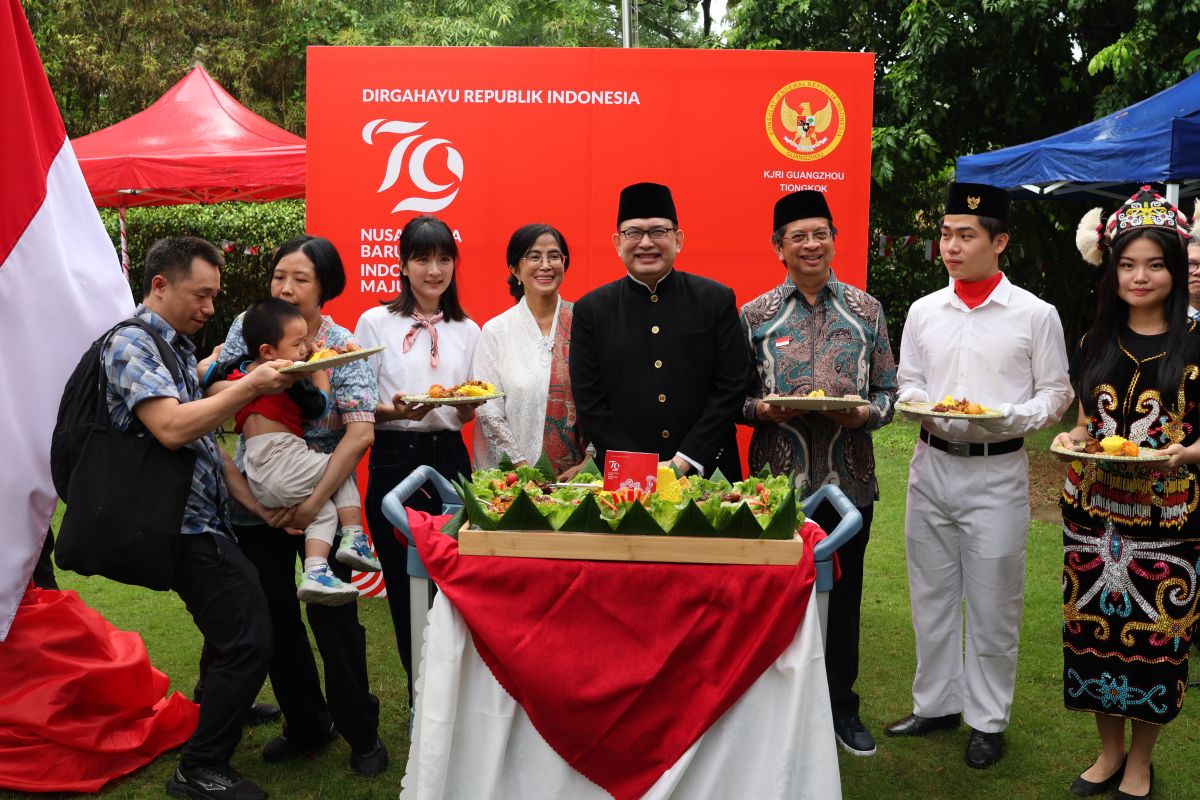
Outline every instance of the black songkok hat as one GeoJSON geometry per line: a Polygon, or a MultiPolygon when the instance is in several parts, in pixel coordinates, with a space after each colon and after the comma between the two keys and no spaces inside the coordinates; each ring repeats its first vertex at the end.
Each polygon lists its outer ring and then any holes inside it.
{"type": "Polygon", "coordinates": [[[632,219],[663,218],[670,219],[673,223],[678,224],[677,214],[670,190],[667,186],[654,183],[638,183],[626,187],[621,191],[616,224],[632,219]]]}
{"type": "Polygon", "coordinates": [[[944,214],[962,214],[989,217],[1001,220],[1007,220],[1010,201],[1008,192],[1000,188],[984,184],[974,183],[955,182],[950,184],[944,214]]]}
{"type": "Polygon", "coordinates": [[[774,207],[772,232],[779,230],[795,220],[822,217],[828,219],[830,226],[834,226],[831,212],[823,194],[815,190],[801,190],[786,195],[777,201],[774,207]]]}

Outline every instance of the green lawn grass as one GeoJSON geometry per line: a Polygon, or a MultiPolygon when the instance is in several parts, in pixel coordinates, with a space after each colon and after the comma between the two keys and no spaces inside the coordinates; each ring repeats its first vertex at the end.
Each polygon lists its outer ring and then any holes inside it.
{"type": "MultiPolygon", "coordinates": [[[[907,588],[903,530],[906,478],[917,426],[900,420],[875,434],[881,492],[867,555],[862,628],[862,660],[858,689],[862,697],[862,718],[878,739],[879,751],[874,758],[854,758],[838,751],[846,799],[1069,798],[1068,784],[1097,754],[1097,741],[1092,716],[1065,711],[1061,698],[1061,535],[1055,523],[1034,522],[1030,532],[1026,599],[1016,697],[1003,761],[985,772],[968,768],[962,759],[968,731],[938,733],[923,739],[890,739],[883,736],[883,725],[910,712],[914,649],[907,588]]],[[[274,798],[395,798],[407,755],[407,711],[402,667],[397,656],[385,601],[367,600],[359,604],[367,631],[372,690],[381,697],[382,736],[393,756],[388,770],[376,780],[363,780],[349,771],[347,746],[340,742],[314,760],[282,765],[265,764],[259,756],[263,744],[281,731],[279,722],[248,730],[233,764],[268,789],[274,798]]],[[[155,665],[170,676],[172,689],[189,693],[195,680],[200,640],[180,602],[172,595],[62,573],[61,587],[74,590],[119,628],[140,631],[155,665]]],[[[1200,722],[1196,721],[1200,690],[1194,690],[1178,719],[1165,729],[1156,751],[1156,798],[1200,798],[1200,722]]],[[[136,774],[105,789],[104,798],[160,798],[177,755],[167,754],[136,774]]],[[[1045,433],[1031,439],[1028,446],[1035,459],[1043,455],[1051,436],[1045,433]]],[[[1047,483],[1054,481],[1055,470],[1047,469],[1047,483]]],[[[261,699],[272,700],[268,684],[261,699]]],[[[24,796],[0,792],[2,798],[24,796]]]]}

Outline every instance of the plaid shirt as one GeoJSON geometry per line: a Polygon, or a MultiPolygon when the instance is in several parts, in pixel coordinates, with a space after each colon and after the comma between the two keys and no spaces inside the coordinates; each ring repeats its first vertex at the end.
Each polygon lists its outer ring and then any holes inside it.
{"type": "Polygon", "coordinates": [[[897,369],[889,342],[883,309],[876,299],[856,287],[839,282],[833,272],[812,306],[790,279],[744,306],[740,318],[753,363],[743,410],[744,419],[755,426],[748,455],[751,474],[768,463],[774,473],[796,472],[798,489],[804,497],[823,483],[837,484],[857,507],[866,507],[879,497],[870,432],[891,421],[897,390],[897,369]],[[868,420],[861,429],[848,429],[816,413],[803,414],[782,425],[758,420],[754,411],[758,399],[768,394],[801,395],[820,388],[830,396],[857,394],[870,402],[868,420]]]}
{"type": "MultiPolygon", "coordinates": [[[[134,313],[150,324],[171,346],[178,358],[182,378],[175,382],[168,367],[162,363],[157,345],[147,332],[135,326],[123,327],[112,336],[102,355],[108,385],[107,402],[111,423],[120,430],[128,431],[134,419],[133,409],[144,400],[166,397],[178,399],[181,403],[201,399],[203,395],[196,372],[195,345],[175,330],[161,317],[140,304],[134,313]]],[[[209,433],[187,445],[197,456],[183,516],[182,534],[210,533],[230,537],[221,513],[229,497],[224,476],[224,468],[214,433],[209,433]]]]}

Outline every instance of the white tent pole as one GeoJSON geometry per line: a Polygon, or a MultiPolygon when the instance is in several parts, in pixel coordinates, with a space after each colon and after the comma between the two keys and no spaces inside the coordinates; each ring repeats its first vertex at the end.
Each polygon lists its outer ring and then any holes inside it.
{"type": "Polygon", "coordinates": [[[1179,203],[1180,186],[1178,182],[1172,181],[1168,181],[1166,184],[1166,198],[1168,202],[1177,207],[1179,203]]]}
{"type": "Polygon", "coordinates": [[[621,39],[623,48],[628,48],[632,47],[632,43],[631,8],[632,0],[621,0],[620,6],[621,12],[621,39]]]}
{"type": "Polygon", "coordinates": [[[120,239],[121,261],[122,268],[126,278],[128,280],[129,270],[129,260],[127,242],[126,217],[126,209],[123,205],[119,207],[119,227],[120,239]]]}

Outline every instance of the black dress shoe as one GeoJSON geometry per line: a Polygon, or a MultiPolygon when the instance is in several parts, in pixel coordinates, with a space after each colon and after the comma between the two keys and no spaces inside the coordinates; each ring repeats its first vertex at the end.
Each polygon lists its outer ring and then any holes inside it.
{"type": "Polygon", "coordinates": [[[1135,795],[1122,791],[1118,788],[1114,795],[1115,800],[1146,800],[1152,796],[1153,792],[1154,770],[1152,763],[1149,770],[1149,786],[1145,795],[1135,795]]]}
{"type": "Polygon", "coordinates": [[[243,720],[243,725],[252,726],[268,723],[278,719],[281,715],[281,711],[279,707],[275,705],[266,703],[253,703],[249,708],[243,720]]]}
{"type": "Polygon", "coordinates": [[[290,738],[286,732],[272,739],[265,744],[261,753],[263,760],[269,762],[279,762],[302,757],[313,758],[338,737],[338,733],[331,721],[327,730],[314,742],[297,741],[290,738]]]}
{"type": "Polygon", "coordinates": [[[1002,733],[987,733],[972,729],[965,755],[966,763],[971,767],[979,769],[990,767],[1000,760],[1002,753],[1002,733]]]}
{"type": "Polygon", "coordinates": [[[959,727],[961,720],[961,714],[954,714],[936,717],[923,717],[914,713],[885,727],[885,733],[890,736],[923,736],[938,730],[953,730],[959,727]]]}
{"type": "Polygon", "coordinates": [[[1120,783],[1124,773],[1125,765],[1123,761],[1116,771],[1105,780],[1100,782],[1094,782],[1083,778],[1082,774],[1075,779],[1070,788],[1071,792],[1078,796],[1093,796],[1102,794],[1120,783]]]}
{"type": "Polygon", "coordinates": [[[371,778],[375,777],[384,771],[388,764],[388,752],[382,741],[377,738],[375,744],[371,750],[363,753],[352,752],[350,758],[350,767],[356,773],[365,777],[371,778]]]}

